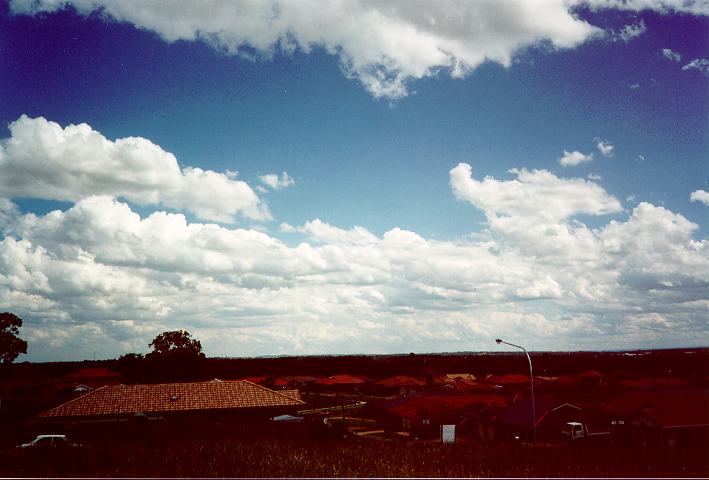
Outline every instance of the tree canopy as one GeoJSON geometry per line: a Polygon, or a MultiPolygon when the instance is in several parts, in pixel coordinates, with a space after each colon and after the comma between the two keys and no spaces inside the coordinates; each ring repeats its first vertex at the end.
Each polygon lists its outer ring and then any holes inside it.
{"type": "Polygon", "coordinates": [[[190,333],[184,330],[178,330],[174,331],[167,331],[157,335],[149,345],[153,350],[147,354],[146,358],[204,358],[200,341],[190,337],[190,333]]]}
{"type": "Polygon", "coordinates": [[[22,319],[13,313],[8,312],[0,313],[0,362],[7,364],[11,363],[16,359],[18,355],[27,353],[27,342],[18,337],[20,328],[22,325],[22,319]]]}

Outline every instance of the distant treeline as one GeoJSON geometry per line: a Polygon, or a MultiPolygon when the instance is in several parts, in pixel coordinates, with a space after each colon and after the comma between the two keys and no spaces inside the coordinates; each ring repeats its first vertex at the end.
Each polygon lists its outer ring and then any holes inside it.
{"type": "MultiPolygon", "coordinates": [[[[80,368],[105,367],[122,374],[124,382],[136,383],[145,382],[203,380],[216,378],[231,379],[254,376],[279,376],[300,375],[323,376],[338,374],[354,374],[377,378],[403,374],[412,375],[427,373],[470,373],[477,375],[512,373],[528,374],[528,365],[523,352],[463,352],[459,353],[425,354],[314,356],[306,356],[255,358],[205,358],[186,363],[151,362],[149,358],[126,358],[97,361],[36,363],[26,362],[0,366],[0,380],[40,378],[59,378],[80,368]]],[[[535,375],[548,376],[573,375],[592,369],[610,376],[637,377],[709,377],[709,348],[692,348],[615,352],[530,352],[535,375]]]]}

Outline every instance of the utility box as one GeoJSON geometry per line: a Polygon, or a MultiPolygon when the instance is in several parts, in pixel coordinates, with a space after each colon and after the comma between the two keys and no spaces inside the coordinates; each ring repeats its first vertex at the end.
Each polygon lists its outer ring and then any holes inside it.
{"type": "Polygon", "coordinates": [[[442,443],[455,443],[456,439],[456,425],[441,425],[441,439],[442,443]]]}

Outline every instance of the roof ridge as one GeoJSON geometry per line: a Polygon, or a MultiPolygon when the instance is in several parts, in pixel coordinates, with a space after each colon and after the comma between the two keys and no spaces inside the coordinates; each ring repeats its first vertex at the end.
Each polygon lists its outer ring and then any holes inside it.
{"type": "Polygon", "coordinates": [[[238,381],[250,384],[255,386],[263,390],[274,393],[279,396],[285,398],[289,399],[289,400],[297,402],[297,404],[305,404],[305,402],[301,400],[297,400],[287,395],[280,393],[279,392],[249,381],[245,380],[236,380],[238,381]]]}
{"type": "Polygon", "coordinates": [[[106,388],[111,387],[123,386],[122,384],[120,385],[112,385],[114,386],[105,385],[91,391],[83,395],[78,396],[68,401],[56,406],[49,409],[39,414],[38,417],[44,417],[48,414],[53,411],[82,399],[86,398],[86,397],[94,395],[98,392],[106,388]]]}

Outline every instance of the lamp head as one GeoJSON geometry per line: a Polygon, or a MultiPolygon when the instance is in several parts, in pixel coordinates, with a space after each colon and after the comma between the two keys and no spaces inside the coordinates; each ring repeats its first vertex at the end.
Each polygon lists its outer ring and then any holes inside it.
{"type": "Polygon", "coordinates": [[[498,339],[495,340],[497,344],[498,344],[502,343],[502,340],[498,338],[498,339]]]}

